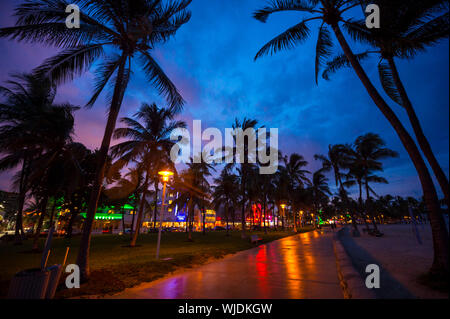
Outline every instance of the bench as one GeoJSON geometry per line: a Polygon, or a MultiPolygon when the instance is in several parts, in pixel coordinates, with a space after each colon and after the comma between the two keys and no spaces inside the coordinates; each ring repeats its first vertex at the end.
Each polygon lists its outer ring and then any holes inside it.
{"type": "Polygon", "coordinates": [[[258,242],[262,241],[262,237],[261,239],[258,235],[251,235],[250,240],[252,244],[258,244],[258,242]]]}

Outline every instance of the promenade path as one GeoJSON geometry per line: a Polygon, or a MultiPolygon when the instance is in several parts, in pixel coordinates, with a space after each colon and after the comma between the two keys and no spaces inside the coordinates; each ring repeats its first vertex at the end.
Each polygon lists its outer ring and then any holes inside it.
{"type": "Polygon", "coordinates": [[[247,250],[225,258],[173,276],[137,286],[126,290],[116,295],[107,298],[142,299],[235,299],[327,299],[343,298],[343,294],[339,283],[332,241],[332,233],[329,229],[328,232],[314,231],[285,238],[247,250]]]}

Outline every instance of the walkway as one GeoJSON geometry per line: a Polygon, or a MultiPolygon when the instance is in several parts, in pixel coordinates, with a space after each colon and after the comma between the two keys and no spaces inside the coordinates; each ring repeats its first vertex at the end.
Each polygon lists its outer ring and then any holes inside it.
{"type": "Polygon", "coordinates": [[[334,253],[332,243],[332,234],[313,231],[275,241],[249,250],[243,251],[223,259],[174,276],[128,289],[121,293],[109,298],[142,299],[246,299],[305,299],[344,298],[339,284],[334,253]]]}

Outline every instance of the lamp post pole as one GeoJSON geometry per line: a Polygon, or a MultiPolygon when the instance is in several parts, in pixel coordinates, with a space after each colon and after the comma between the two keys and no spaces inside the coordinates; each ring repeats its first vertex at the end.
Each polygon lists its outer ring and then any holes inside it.
{"type": "Polygon", "coordinates": [[[160,246],[162,229],[162,225],[164,209],[165,202],[166,188],[167,182],[169,181],[169,177],[173,175],[173,173],[169,171],[162,171],[158,174],[162,176],[163,188],[162,202],[161,206],[160,217],[159,227],[157,244],[156,255],[156,260],[160,259],[159,258],[160,246]]]}
{"type": "Polygon", "coordinates": [[[161,208],[160,214],[160,218],[158,236],[157,243],[156,258],[158,261],[159,257],[160,245],[162,229],[162,224],[164,209],[165,200],[166,184],[168,183],[164,182],[163,187],[163,192],[161,208]]]}
{"type": "Polygon", "coordinates": [[[297,214],[293,209],[294,225],[294,232],[297,233],[297,225],[296,214],[297,214]]]}

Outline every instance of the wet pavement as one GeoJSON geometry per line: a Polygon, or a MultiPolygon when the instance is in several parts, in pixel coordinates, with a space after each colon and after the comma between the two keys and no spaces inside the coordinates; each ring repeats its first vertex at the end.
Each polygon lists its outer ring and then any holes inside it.
{"type": "Polygon", "coordinates": [[[249,250],[243,251],[218,261],[201,266],[192,270],[150,283],[143,284],[134,288],[128,289],[117,295],[108,298],[145,299],[277,299],[315,299],[344,298],[339,283],[331,233],[314,231],[281,239],[249,250]]]}

